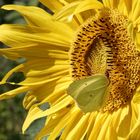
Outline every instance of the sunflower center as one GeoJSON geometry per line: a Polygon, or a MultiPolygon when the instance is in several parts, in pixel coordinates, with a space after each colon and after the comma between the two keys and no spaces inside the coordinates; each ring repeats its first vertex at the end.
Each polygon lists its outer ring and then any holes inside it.
{"type": "Polygon", "coordinates": [[[127,30],[127,18],[119,13],[117,10],[110,10],[105,8],[100,10],[96,17],[91,18],[82,25],[77,33],[76,37],[73,43],[73,46],[70,53],[70,57],[72,68],[72,76],[74,80],[82,79],[95,74],[102,74],[106,75],[110,82],[108,89],[109,96],[104,106],[101,110],[104,111],[113,111],[127,104],[131,100],[136,89],[140,81],[140,55],[136,48],[136,47],[127,30]]]}

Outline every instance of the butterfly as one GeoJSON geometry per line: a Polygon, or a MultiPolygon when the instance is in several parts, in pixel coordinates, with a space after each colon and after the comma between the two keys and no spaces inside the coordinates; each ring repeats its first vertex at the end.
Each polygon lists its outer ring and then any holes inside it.
{"type": "Polygon", "coordinates": [[[109,84],[109,80],[108,79],[105,75],[101,74],[95,74],[97,75],[90,76],[86,78],[78,80],[75,81],[71,83],[67,90],[67,93],[74,99],[81,110],[85,113],[99,110],[103,105],[106,100],[107,96],[107,89],[109,84]]]}

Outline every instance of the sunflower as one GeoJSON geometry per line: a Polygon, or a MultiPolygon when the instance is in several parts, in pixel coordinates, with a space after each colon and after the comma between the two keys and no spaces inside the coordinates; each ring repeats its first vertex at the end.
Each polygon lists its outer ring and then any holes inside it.
{"type": "Polygon", "coordinates": [[[61,140],[132,140],[140,140],[140,97],[139,93],[140,71],[140,55],[139,51],[140,47],[140,16],[140,0],[105,0],[101,1],[93,0],[40,0],[44,5],[50,9],[52,14],[50,14],[40,8],[29,6],[6,5],[1,8],[8,10],[15,10],[21,13],[27,22],[27,25],[8,25],[6,24],[0,25],[0,41],[11,47],[8,48],[0,49],[0,53],[11,59],[15,60],[21,58],[25,58],[25,62],[19,65],[7,73],[0,83],[3,84],[7,83],[21,85],[17,88],[0,95],[0,100],[10,98],[24,92],[27,92],[23,102],[23,107],[29,111],[23,126],[23,133],[34,120],[48,116],[43,127],[37,135],[35,140],[39,140],[48,135],[49,135],[49,140],[54,140],[59,136],[61,140]],[[67,90],[72,83],[99,74],[105,75],[109,81],[108,90],[107,89],[108,95],[104,101],[104,105],[98,110],[85,112],[84,110],[77,105],[76,99],[67,94],[67,90]],[[8,82],[9,77],[16,71],[22,71],[25,75],[25,80],[19,83],[12,83],[8,82]],[[39,107],[47,102],[50,106],[50,109],[43,110],[39,107]]]}

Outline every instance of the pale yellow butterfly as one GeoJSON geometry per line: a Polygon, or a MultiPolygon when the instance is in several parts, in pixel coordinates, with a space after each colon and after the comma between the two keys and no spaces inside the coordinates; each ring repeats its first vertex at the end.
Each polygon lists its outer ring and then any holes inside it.
{"type": "Polygon", "coordinates": [[[70,84],[70,86],[68,88],[67,92],[76,102],[81,110],[86,113],[89,112],[96,111],[100,109],[104,103],[107,97],[107,88],[109,84],[109,81],[106,76],[101,74],[97,74],[97,75],[90,76],[86,78],[79,80],[77,80],[70,84]]]}

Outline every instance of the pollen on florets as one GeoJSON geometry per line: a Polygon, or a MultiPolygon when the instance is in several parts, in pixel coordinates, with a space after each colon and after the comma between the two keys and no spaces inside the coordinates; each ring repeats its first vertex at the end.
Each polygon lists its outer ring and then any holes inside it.
{"type": "Polygon", "coordinates": [[[71,70],[72,76],[74,80],[78,80],[95,74],[105,74],[108,78],[110,82],[108,89],[109,95],[107,100],[101,111],[113,111],[127,104],[131,100],[136,89],[140,81],[140,57],[139,53],[136,48],[136,46],[132,40],[127,30],[127,18],[121,14],[116,10],[110,10],[105,8],[100,10],[96,18],[91,18],[86,21],[80,28],[77,33],[75,40],[73,41],[72,48],[70,51],[71,70]]]}

